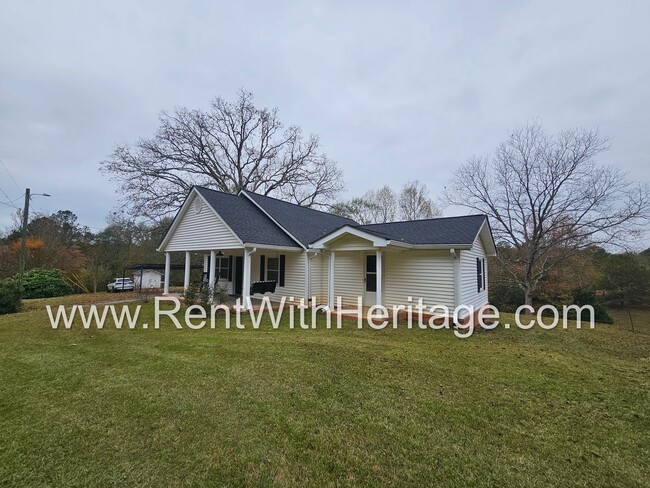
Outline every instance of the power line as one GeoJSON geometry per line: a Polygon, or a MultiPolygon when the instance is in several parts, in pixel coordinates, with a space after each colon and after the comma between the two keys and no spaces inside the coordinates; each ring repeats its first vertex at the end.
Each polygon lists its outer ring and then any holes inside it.
{"type": "Polygon", "coordinates": [[[21,192],[23,191],[21,189],[14,178],[2,160],[3,159],[0,159],[0,163],[3,167],[15,185],[17,189],[21,192]]]}
{"type": "Polygon", "coordinates": [[[18,210],[19,209],[13,202],[17,199],[12,200],[5,191],[1,188],[0,187],[0,191],[7,199],[8,204],[18,210]]]}

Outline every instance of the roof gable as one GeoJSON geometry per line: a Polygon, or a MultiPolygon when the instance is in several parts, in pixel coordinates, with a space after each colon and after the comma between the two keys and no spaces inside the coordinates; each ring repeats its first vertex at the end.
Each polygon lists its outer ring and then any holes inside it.
{"type": "Polygon", "coordinates": [[[322,249],[333,245],[350,248],[371,246],[376,247],[383,247],[387,245],[388,241],[384,237],[380,236],[373,232],[368,232],[359,228],[358,226],[345,225],[338,228],[319,239],[311,243],[311,247],[317,249],[322,249]],[[362,244],[359,244],[360,240],[362,244]]]}
{"type": "Polygon", "coordinates": [[[201,194],[192,190],[179,210],[161,243],[158,250],[167,251],[218,249],[241,247],[242,242],[219,214],[207,204],[201,194]]]}

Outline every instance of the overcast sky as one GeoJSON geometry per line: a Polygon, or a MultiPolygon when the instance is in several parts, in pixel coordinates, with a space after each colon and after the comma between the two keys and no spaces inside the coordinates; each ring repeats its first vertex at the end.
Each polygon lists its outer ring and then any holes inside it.
{"type": "MultiPolygon", "coordinates": [[[[397,187],[416,176],[426,182],[436,197],[454,170],[471,155],[491,151],[513,127],[540,119],[550,132],[573,127],[597,128],[612,141],[613,148],[602,160],[628,170],[632,179],[650,181],[650,36],[650,2],[464,2],[351,2],[138,2],[3,2],[0,8],[0,158],[18,185],[0,165],[0,188],[21,208],[23,188],[29,186],[34,193],[51,192],[52,198],[33,198],[35,211],[73,210],[82,223],[99,229],[118,201],[113,184],[97,169],[116,143],[130,142],[155,132],[159,110],[182,106],[205,108],[214,95],[232,99],[241,86],[254,93],[258,105],[279,108],[281,120],[320,135],[323,149],[344,171],[348,196],[388,183],[397,187]]],[[[0,204],[0,229],[10,226],[15,209],[0,204]]]]}

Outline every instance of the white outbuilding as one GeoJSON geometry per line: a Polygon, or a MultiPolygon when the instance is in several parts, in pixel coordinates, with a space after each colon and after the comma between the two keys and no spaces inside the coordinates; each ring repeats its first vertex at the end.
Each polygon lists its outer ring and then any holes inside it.
{"type": "Polygon", "coordinates": [[[133,273],[133,278],[136,289],[145,288],[143,289],[162,288],[162,282],[163,274],[155,270],[151,269],[139,269],[133,273]]]}

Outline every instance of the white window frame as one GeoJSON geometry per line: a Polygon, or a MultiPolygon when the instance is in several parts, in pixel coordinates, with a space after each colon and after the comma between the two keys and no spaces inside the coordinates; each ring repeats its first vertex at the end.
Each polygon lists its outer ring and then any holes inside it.
{"type": "Polygon", "coordinates": [[[229,256],[222,256],[215,259],[215,275],[219,277],[219,280],[223,280],[228,281],[229,269],[229,256]],[[225,276],[222,275],[222,271],[223,272],[225,276]]]}

